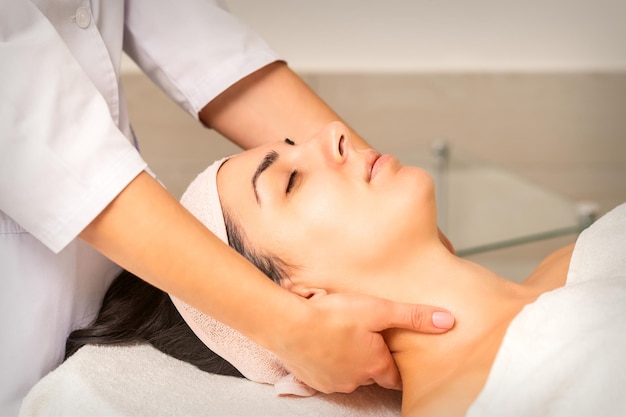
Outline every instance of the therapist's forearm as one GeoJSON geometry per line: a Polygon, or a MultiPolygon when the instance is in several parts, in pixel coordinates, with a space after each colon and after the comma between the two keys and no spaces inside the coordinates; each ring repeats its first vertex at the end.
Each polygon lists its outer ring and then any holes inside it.
{"type": "MultiPolygon", "coordinates": [[[[281,140],[288,137],[297,142],[307,140],[332,121],[342,120],[308,85],[283,62],[274,62],[242,79],[221,94],[202,109],[199,115],[204,124],[214,129],[245,149],[251,148],[262,144],[281,140]]],[[[353,143],[359,148],[369,147],[366,143],[355,131],[351,131],[353,143]]]]}
{"type": "Polygon", "coordinates": [[[132,181],[100,215],[81,233],[80,237],[117,263],[158,288],[176,296],[204,312],[234,327],[263,345],[268,334],[281,331],[281,320],[274,320],[281,312],[292,311],[303,304],[296,301],[293,295],[275,284],[241,256],[215,236],[172,197],[152,176],[143,172],[132,181]]]}

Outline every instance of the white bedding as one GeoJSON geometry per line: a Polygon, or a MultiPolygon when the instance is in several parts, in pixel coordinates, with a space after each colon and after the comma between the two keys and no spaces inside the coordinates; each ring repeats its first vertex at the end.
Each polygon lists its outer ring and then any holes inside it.
{"type": "Polygon", "coordinates": [[[147,345],[129,347],[105,347],[87,346],[82,348],[66,362],[45,377],[32,389],[24,400],[19,416],[186,416],[269,416],[396,417],[400,415],[401,394],[397,391],[386,390],[376,386],[362,387],[352,394],[317,395],[308,398],[276,396],[273,386],[257,383],[244,379],[210,374],[199,370],[193,366],[168,356],[147,345]]]}
{"type": "Polygon", "coordinates": [[[574,417],[626,417],[626,204],[622,204],[596,222],[579,236],[571,259],[566,286],[542,295],[537,301],[525,307],[509,327],[483,390],[468,412],[467,417],[525,417],[529,416],[574,417]]]}

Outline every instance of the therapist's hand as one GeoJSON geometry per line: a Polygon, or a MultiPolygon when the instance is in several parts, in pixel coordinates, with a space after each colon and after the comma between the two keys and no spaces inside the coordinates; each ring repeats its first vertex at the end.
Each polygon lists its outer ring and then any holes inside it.
{"type": "Polygon", "coordinates": [[[425,333],[444,333],[454,326],[454,318],[448,311],[430,306],[397,303],[379,298],[355,294],[332,294],[315,296],[303,302],[309,305],[304,317],[299,317],[295,326],[289,330],[289,335],[283,341],[285,345],[275,351],[283,361],[286,367],[300,380],[316,390],[326,393],[337,392],[351,392],[360,386],[376,383],[386,388],[401,389],[402,385],[398,370],[390,352],[380,332],[387,329],[396,328],[407,329],[425,333]]]}

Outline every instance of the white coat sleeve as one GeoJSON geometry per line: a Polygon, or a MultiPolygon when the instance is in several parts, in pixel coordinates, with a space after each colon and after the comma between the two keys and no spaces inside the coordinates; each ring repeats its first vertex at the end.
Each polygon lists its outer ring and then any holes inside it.
{"type": "Polygon", "coordinates": [[[182,107],[194,117],[198,119],[198,112],[210,101],[230,86],[247,75],[280,58],[257,34],[213,0],[127,0],[126,7],[124,50],[142,69],[145,73],[182,107]]]}
{"type": "Polygon", "coordinates": [[[0,115],[0,209],[53,251],[58,252],[80,233],[146,165],[138,153],[112,120],[107,104],[84,72],[52,25],[31,2],[23,0],[3,0],[0,4],[0,115]]]}

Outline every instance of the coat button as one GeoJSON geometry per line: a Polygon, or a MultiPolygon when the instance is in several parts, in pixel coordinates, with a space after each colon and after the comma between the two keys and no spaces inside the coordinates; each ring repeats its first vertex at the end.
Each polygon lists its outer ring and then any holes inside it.
{"type": "Polygon", "coordinates": [[[91,20],[91,16],[89,10],[85,7],[80,6],[77,10],[76,10],[74,18],[75,22],[77,26],[83,29],[87,28],[90,24],[91,20]]]}

